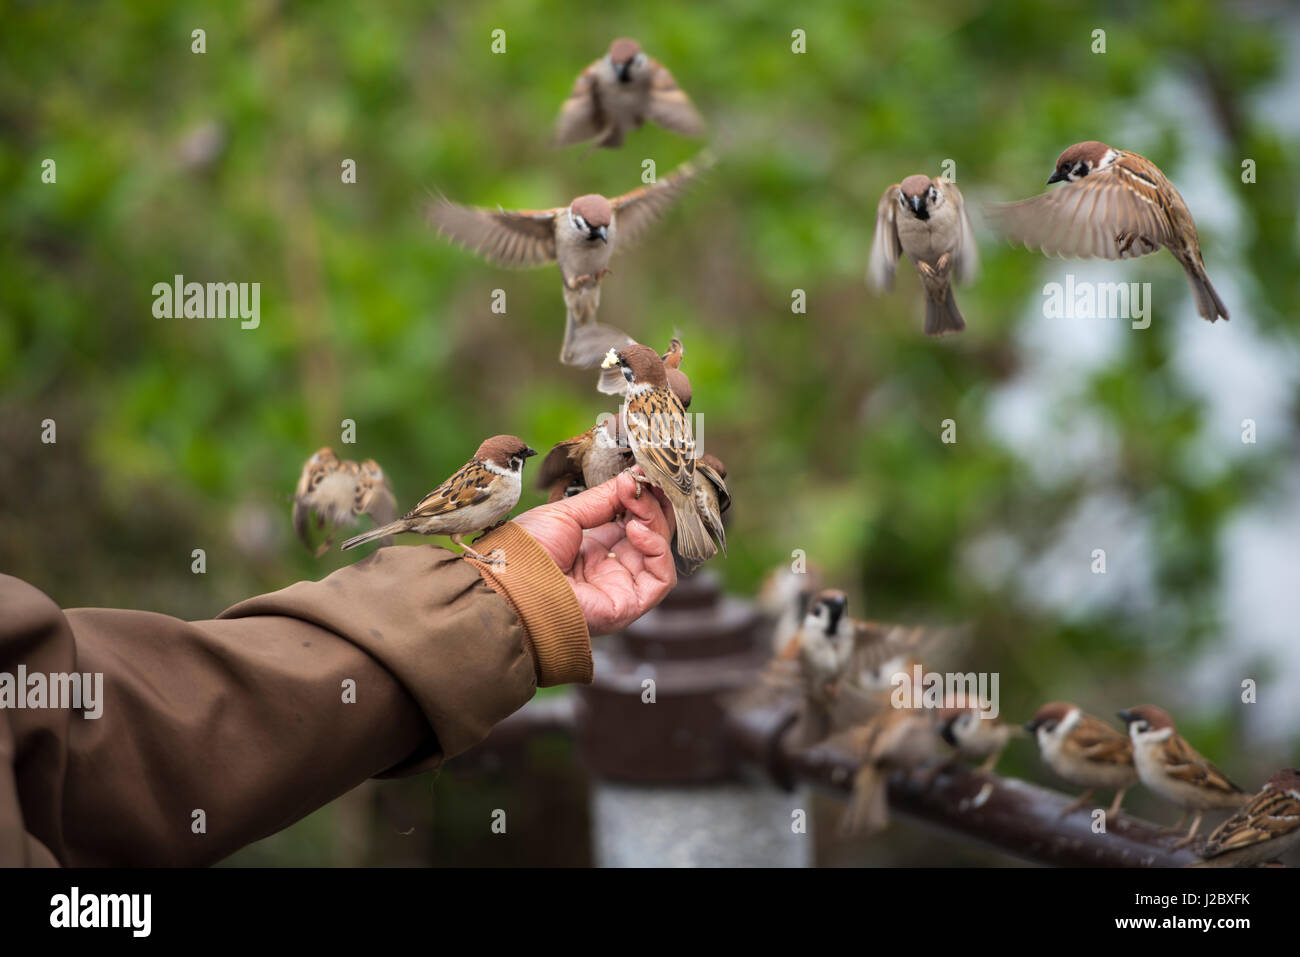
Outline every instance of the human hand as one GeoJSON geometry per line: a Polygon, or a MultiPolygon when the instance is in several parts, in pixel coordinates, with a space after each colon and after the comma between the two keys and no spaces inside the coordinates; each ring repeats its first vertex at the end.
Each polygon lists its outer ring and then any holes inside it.
{"type": "Polygon", "coordinates": [[[637,497],[638,484],[627,470],[606,483],[555,503],[538,506],[512,519],[540,543],[570,582],[593,636],[619,631],[659,603],[676,584],[676,570],[670,548],[673,527],[670,508],[663,508],[656,490],[647,488],[637,497]]]}

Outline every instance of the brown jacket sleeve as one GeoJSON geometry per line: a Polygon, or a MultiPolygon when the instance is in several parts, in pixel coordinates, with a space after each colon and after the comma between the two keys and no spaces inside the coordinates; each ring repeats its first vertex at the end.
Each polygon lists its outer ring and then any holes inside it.
{"type": "Polygon", "coordinates": [[[0,865],[189,865],[210,863],[295,821],[373,775],[414,773],[470,748],[543,685],[592,680],[589,637],[572,589],[538,543],[511,523],[478,540],[479,548],[505,550],[507,569],[499,574],[430,545],[386,548],[325,578],[241,602],[212,621],[187,622],[148,612],[102,609],[60,610],[46,595],[16,578],[0,575],[0,865]],[[16,707],[20,665],[25,670],[29,705],[34,674],[102,673],[101,717],[86,717],[86,707],[16,707]]]}

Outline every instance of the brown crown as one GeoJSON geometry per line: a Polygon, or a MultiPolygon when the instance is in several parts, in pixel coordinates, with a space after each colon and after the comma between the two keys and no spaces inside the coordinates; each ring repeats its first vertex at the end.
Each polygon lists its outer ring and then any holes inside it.
{"type": "Polygon", "coordinates": [[[659,354],[649,347],[641,344],[634,344],[618,352],[619,359],[632,371],[634,382],[659,387],[667,385],[667,372],[659,354]]]}
{"type": "Polygon", "coordinates": [[[610,60],[615,64],[626,63],[635,57],[640,51],[639,45],[635,40],[628,38],[619,38],[614,40],[609,49],[610,60]]]}
{"type": "Polygon", "coordinates": [[[1057,160],[1057,169],[1067,165],[1072,166],[1081,161],[1085,161],[1095,168],[1102,160],[1110,148],[1107,144],[1097,141],[1085,141],[1073,145],[1065,150],[1057,160]]]}
{"type": "Polygon", "coordinates": [[[580,216],[592,227],[608,226],[612,218],[612,206],[606,198],[598,194],[586,194],[573,200],[571,208],[574,213],[580,216]]]}
{"type": "Polygon", "coordinates": [[[929,189],[932,184],[931,178],[920,173],[906,177],[900,184],[900,189],[903,194],[909,198],[922,195],[929,189]]]}
{"type": "Polygon", "coordinates": [[[1147,722],[1151,730],[1158,730],[1166,728],[1173,728],[1174,724],[1170,715],[1162,709],[1156,706],[1147,704],[1129,708],[1126,712],[1130,720],[1141,719],[1147,722]]]}
{"type": "Polygon", "coordinates": [[[475,459],[481,462],[490,462],[502,468],[508,468],[511,457],[518,455],[528,456],[535,453],[523,440],[515,436],[506,434],[492,437],[482,443],[475,454],[475,459]]]}

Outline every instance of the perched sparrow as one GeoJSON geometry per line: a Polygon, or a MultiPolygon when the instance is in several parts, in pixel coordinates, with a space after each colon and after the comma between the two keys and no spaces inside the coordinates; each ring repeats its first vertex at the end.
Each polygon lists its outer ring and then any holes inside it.
{"type": "Polygon", "coordinates": [[[1088,803],[1096,789],[1115,789],[1115,795],[1106,817],[1113,817],[1119,810],[1124,794],[1137,780],[1133,745],[1125,734],[1067,702],[1051,702],[1042,706],[1025,726],[1025,730],[1036,737],[1043,761],[1062,779],[1088,789],[1061,812],[1063,817],[1088,803]]]}
{"type": "Polygon", "coordinates": [[[413,532],[426,535],[446,535],[470,557],[499,566],[505,563],[499,554],[484,556],[462,542],[463,536],[493,527],[503,519],[517,503],[521,493],[521,478],[524,461],[537,453],[520,439],[511,435],[498,435],[483,442],[472,459],[441,485],[429,493],[403,518],[343,542],[342,549],[349,549],[376,539],[403,532],[413,532]]]}
{"type": "Polygon", "coordinates": [[[731,499],[726,483],[727,469],[722,461],[710,453],[704,453],[696,460],[695,499],[698,511],[708,532],[716,541],[725,558],[726,542],[722,516],[730,509],[731,499]]]}
{"type": "MultiPolygon", "coordinates": [[[[661,356],[665,369],[668,383],[681,401],[684,408],[689,409],[692,397],[692,390],[689,378],[679,369],[684,355],[684,348],[680,339],[674,337],[670,342],[669,349],[661,356]]],[[[618,365],[602,369],[596,388],[603,394],[622,395],[626,393],[628,384],[618,365]]]]}
{"type": "Polygon", "coordinates": [[[596,323],[601,287],[614,249],[624,249],[641,237],[711,161],[707,156],[696,163],[688,163],[657,182],[611,200],[597,194],[580,195],[567,206],[544,210],[507,211],[463,206],[442,198],[429,206],[428,218],[443,236],[494,263],[509,267],[533,267],[556,261],[561,271],[567,318],[561,361],[571,366],[594,367],[610,348],[622,348],[634,342],[624,332],[596,323]]]}
{"type": "Polygon", "coordinates": [[[1175,187],[1154,164],[1140,154],[1116,149],[1095,140],[1073,145],[1060,155],[1048,185],[1064,181],[1070,184],[1020,202],[990,207],[989,218],[1009,239],[1052,256],[1117,260],[1144,256],[1166,247],[1185,269],[1200,316],[1212,322],[1229,313],[1211,284],[1203,262],[1196,228],[1189,209],[1175,187]]]}
{"type": "Polygon", "coordinates": [[[686,562],[697,565],[713,557],[718,550],[701,515],[696,497],[696,448],[689,419],[680,401],[669,386],[662,359],[649,347],[634,344],[620,351],[609,350],[602,367],[619,366],[629,384],[622,415],[634,460],[644,473],[637,480],[661,488],[673,509],[676,520],[677,554],[686,562]]]}
{"type": "Polygon", "coordinates": [[[925,335],[938,336],[961,331],[966,325],[951,291],[951,280],[954,270],[959,281],[966,282],[974,278],[978,265],[978,255],[972,229],[961,194],[953,182],[941,177],[933,179],[917,173],[887,188],[878,205],[874,239],[869,261],[868,278],[880,290],[890,289],[900,254],[905,254],[915,265],[921,277],[926,295],[925,335]]]}
{"type": "Polygon", "coordinates": [[[634,464],[629,447],[620,443],[617,433],[617,417],[609,416],[584,433],[559,443],[548,453],[539,470],[538,487],[549,492],[549,501],[553,502],[604,483],[634,464]]]}
{"type": "Polygon", "coordinates": [[[888,823],[887,780],[889,772],[900,769],[908,771],[928,766],[936,767],[943,758],[933,709],[888,709],[873,716],[864,724],[831,739],[831,743],[842,746],[862,762],[855,776],[849,805],[841,822],[841,832],[852,835],[868,835],[883,829],[888,823]]]}
{"type": "Polygon", "coordinates": [[[1007,724],[997,717],[983,717],[980,709],[973,706],[945,708],[939,711],[940,735],[962,758],[985,759],[979,767],[980,772],[991,773],[1011,737],[1021,730],[1007,724]]]}
{"type": "Polygon", "coordinates": [[[556,144],[565,145],[595,139],[597,147],[618,148],[626,133],[640,127],[647,118],[664,128],[689,136],[700,136],[705,124],[684,92],[679,89],[668,70],[645,54],[634,40],[622,38],[613,42],[607,55],[584,69],[562,108],[557,125],[556,144]]]}
{"type": "Polygon", "coordinates": [[[396,512],[396,500],[380,467],[371,459],[358,466],[354,461],[340,461],[328,446],[319,450],[304,464],[293,500],[293,522],[295,531],[302,542],[310,548],[309,529],[311,513],[315,512],[317,528],[330,527],[327,536],[314,552],[317,557],[327,552],[337,527],[355,525],[359,516],[365,514],[370,515],[376,526],[391,522],[396,512]]]}
{"type": "Polygon", "coordinates": [[[1194,812],[1192,825],[1178,846],[1184,846],[1193,840],[1206,810],[1239,808],[1252,797],[1226,778],[1224,774],[1192,748],[1176,731],[1171,718],[1164,710],[1152,705],[1141,705],[1118,713],[1119,718],[1126,723],[1132,740],[1135,762],[1139,777],[1146,787],[1184,810],[1194,812]]]}
{"type": "Polygon", "coordinates": [[[1276,860],[1281,854],[1300,843],[1300,769],[1284,769],[1274,774],[1257,795],[1210,834],[1200,852],[1205,862],[1196,866],[1215,867],[1247,867],[1276,860]]]}

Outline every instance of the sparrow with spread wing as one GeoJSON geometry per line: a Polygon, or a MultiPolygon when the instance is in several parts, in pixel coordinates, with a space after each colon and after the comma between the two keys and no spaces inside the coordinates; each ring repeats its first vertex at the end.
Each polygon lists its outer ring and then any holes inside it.
{"type": "Polygon", "coordinates": [[[1185,271],[1200,315],[1211,322],[1229,318],[1228,310],[1212,286],[1203,261],[1196,227],[1189,209],[1175,187],[1151,161],[1136,153],[1116,149],[1095,140],[1074,144],[1061,154],[1048,184],[1063,182],[1068,185],[1019,202],[992,206],[987,210],[991,222],[1009,239],[1051,256],[1116,260],[1141,257],[1167,247],[1185,271]]]}
{"type": "Polygon", "coordinates": [[[1043,761],[1061,778],[1087,790],[1061,811],[1062,818],[1088,803],[1096,789],[1114,789],[1115,795],[1106,817],[1112,817],[1118,812],[1125,793],[1137,780],[1132,743],[1124,733],[1070,703],[1057,701],[1044,704],[1025,726],[1025,730],[1036,738],[1043,761]]]}
{"type": "Polygon", "coordinates": [[[681,402],[668,384],[666,371],[661,357],[650,348],[642,345],[632,345],[620,351],[610,350],[603,363],[604,367],[619,366],[628,383],[622,417],[634,460],[644,473],[637,480],[657,486],[668,499],[676,519],[676,550],[681,559],[696,566],[716,555],[717,547],[700,513],[696,495],[696,447],[690,421],[681,402]]]}
{"type": "Polygon", "coordinates": [[[610,348],[622,348],[634,342],[625,332],[596,322],[601,286],[613,251],[626,249],[644,235],[698,175],[712,163],[707,154],[651,184],[610,200],[596,193],[579,196],[567,206],[543,210],[496,210],[459,205],[443,197],[428,206],[428,219],[445,238],[500,266],[525,268],[556,262],[561,272],[566,310],[566,329],[560,357],[563,364],[595,368],[610,348]]]}
{"type": "Polygon", "coordinates": [[[511,435],[498,435],[483,442],[472,459],[443,483],[428,494],[402,518],[347,540],[341,547],[347,550],[377,539],[404,532],[428,535],[446,535],[471,558],[499,566],[505,563],[499,554],[483,555],[461,541],[463,536],[491,528],[500,522],[518,502],[522,487],[521,479],[524,461],[537,453],[520,439],[511,435]]]}
{"type": "Polygon", "coordinates": [[[556,129],[556,144],[561,146],[595,139],[597,147],[616,148],[622,145],[626,133],[639,128],[648,119],[662,127],[692,137],[702,135],[705,124],[687,96],[677,85],[669,71],[644,53],[633,39],[621,38],[614,40],[607,54],[584,69],[562,107],[556,129]]]}
{"type": "Polygon", "coordinates": [[[309,534],[311,515],[315,514],[317,528],[330,527],[326,537],[314,552],[318,558],[330,547],[335,532],[339,527],[355,525],[360,515],[369,515],[377,526],[391,522],[396,512],[396,500],[383,472],[373,459],[358,465],[354,461],[338,459],[329,447],[322,447],[304,464],[294,496],[292,513],[295,532],[304,544],[310,547],[309,534]]]}
{"type": "Polygon", "coordinates": [[[1193,822],[1178,847],[1192,843],[1206,810],[1239,808],[1252,797],[1228,779],[1225,774],[1197,752],[1177,732],[1169,714],[1155,705],[1142,705],[1117,713],[1128,727],[1133,746],[1134,758],[1139,778],[1146,787],[1187,812],[1194,812],[1193,822]]]}
{"type": "Polygon", "coordinates": [[[978,268],[978,252],[962,196],[954,183],[942,177],[932,178],[917,173],[886,189],[878,204],[874,238],[868,266],[868,279],[877,289],[890,290],[900,255],[906,255],[916,266],[926,293],[925,335],[937,336],[958,332],[965,328],[965,321],[956,304],[951,289],[952,274],[961,282],[973,280],[978,268]]]}

